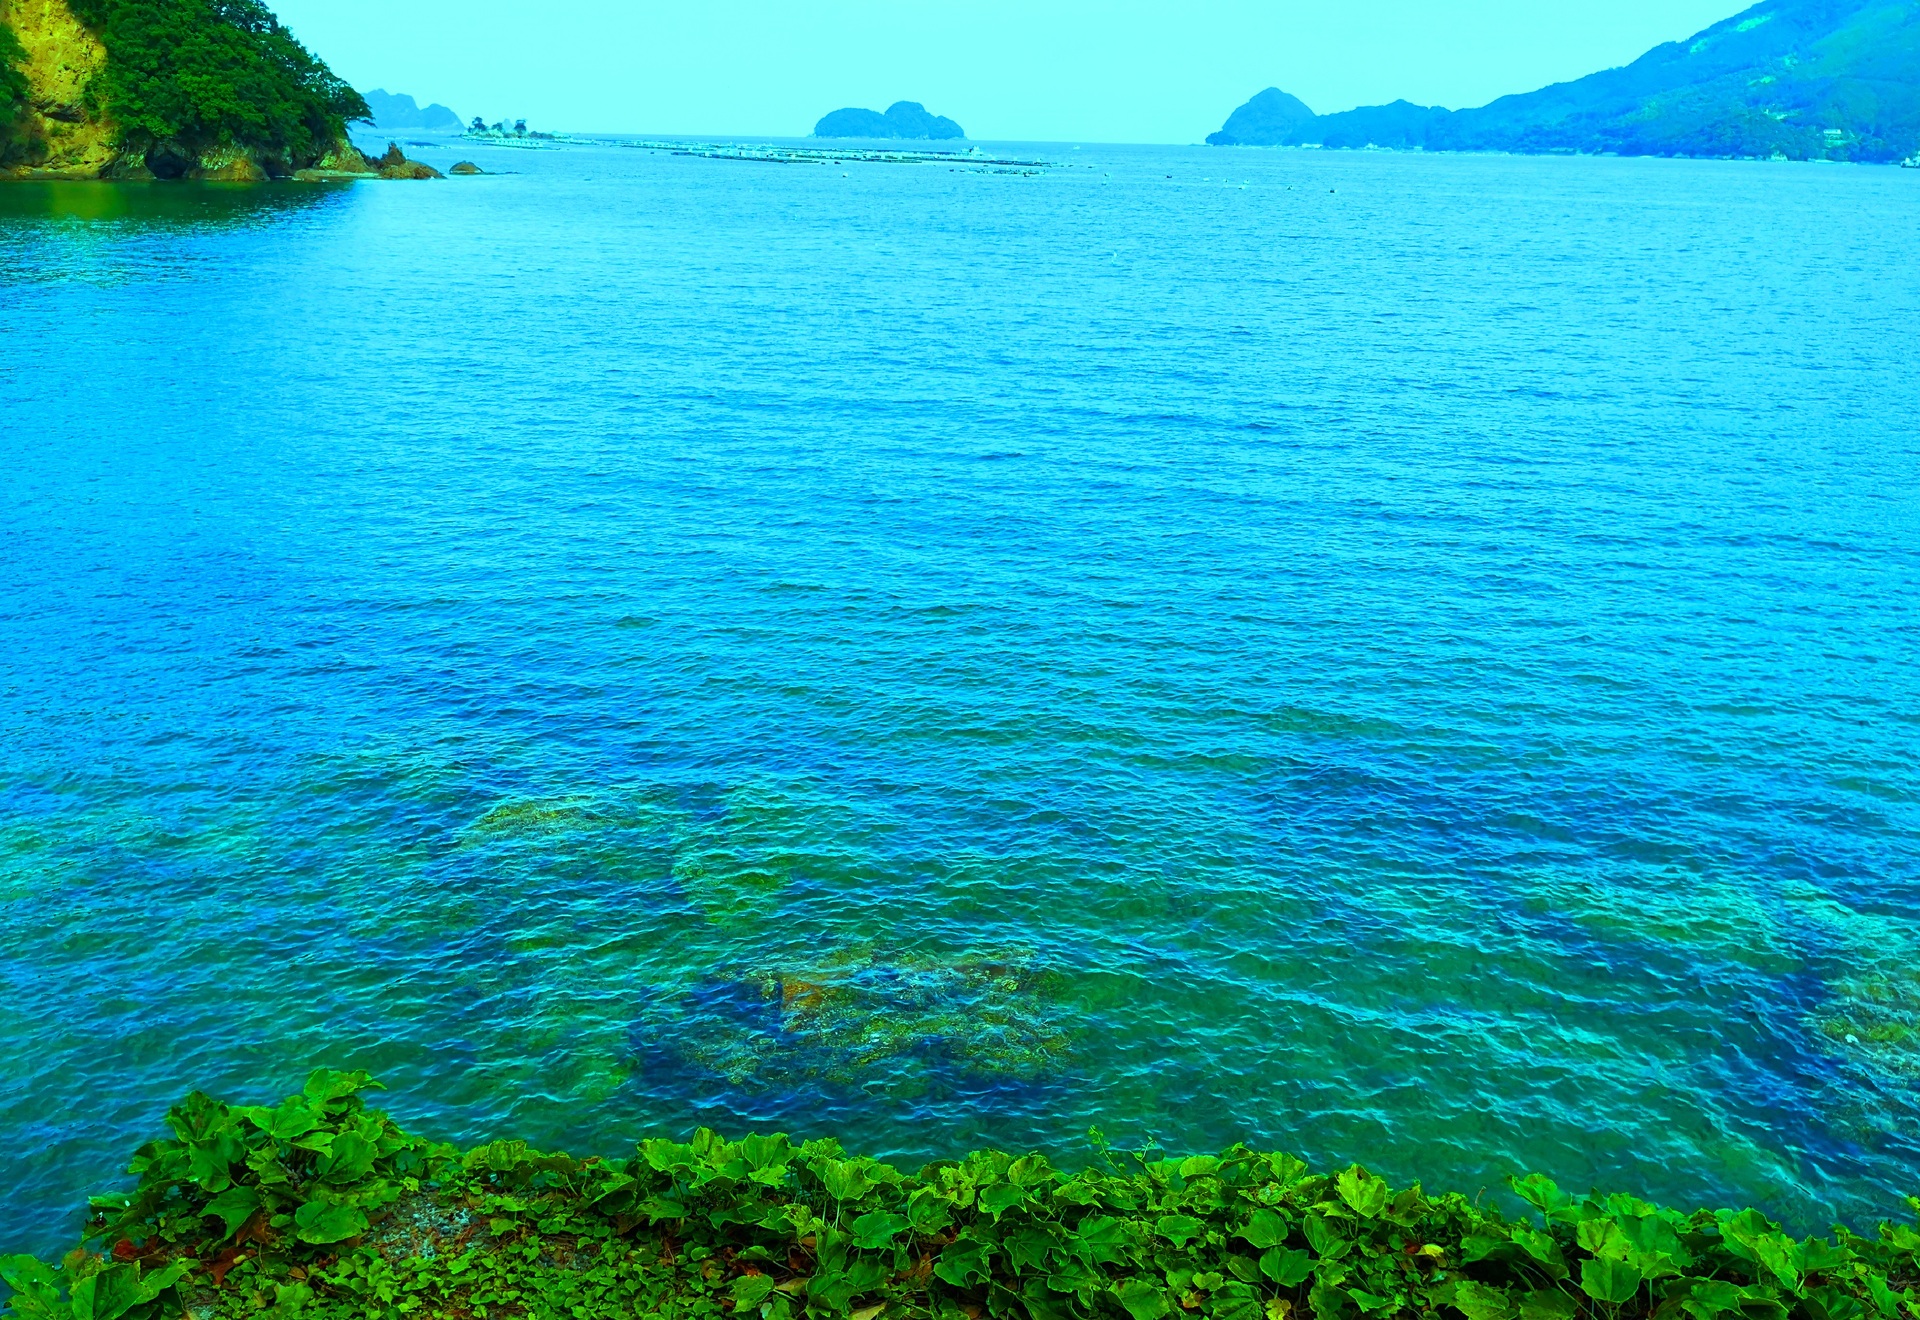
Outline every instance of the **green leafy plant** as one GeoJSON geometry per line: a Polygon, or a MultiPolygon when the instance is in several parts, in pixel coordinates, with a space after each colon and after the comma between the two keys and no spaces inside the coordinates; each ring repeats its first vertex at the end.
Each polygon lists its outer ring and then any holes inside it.
{"type": "Polygon", "coordinates": [[[797,1142],[782,1134],[642,1140],[628,1159],[578,1159],[503,1140],[455,1154],[411,1137],[359,1103],[366,1075],[321,1072],[279,1107],[227,1107],[197,1094],[168,1114],[174,1137],[140,1150],[133,1194],[96,1201],[91,1240],[110,1247],[105,1257],[76,1252],[59,1271],[24,1257],[0,1262],[19,1315],[143,1320],[191,1306],[198,1317],[579,1317],[631,1314],[926,1320],[1156,1320],[1192,1316],[1246,1320],[1920,1320],[1920,1223],[1797,1240],[1755,1210],[1678,1212],[1622,1195],[1576,1197],[1536,1174],[1510,1182],[1527,1213],[1515,1219],[1456,1195],[1393,1187],[1360,1165],[1318,1174],[1293,1156],[1235,1148],[1182,1160],[1115,1152],[1096,1136],[1092,1166],[1068,1171],[1037,1155],[987,1151],[905,1172],[825,1140],[797,1142]]]}
{"type": "Polygon", "coordinates": [[[369,1227],[371,1214],[420,1189],[437,1161],[451,1159],[452,1152],[403,1133],[385,1116],[367,1109],[359,1093],[378,1086],[366,1073],[317,1069],[302,1091],[274,1106],[230,1107],[197,1091],[167,1113],[173,1137],[143,1145],[129,1169],[139,1180],[133,1193],[94,1198],[91,1236],[103,1240],[144,1238],[157,1243],[217,1245],[269,1230],[306,1245],[330,1245],[360,1236],[369,1227]]]}

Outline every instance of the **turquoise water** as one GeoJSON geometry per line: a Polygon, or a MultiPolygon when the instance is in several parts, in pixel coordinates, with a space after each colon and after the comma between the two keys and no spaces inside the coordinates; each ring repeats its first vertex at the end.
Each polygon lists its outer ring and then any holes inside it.
{"type": "Polygon", "coordinates": [[[1074,1154],[1092,1122],[1119,1143],[1211,1150],[1238,1138],[1473,1193],[1518,1169],[1682,1202],[1756,1202],[1803,1225],[1879,1217],[1920,1187],[1920,1026],[1920,176],[1910,171],[1647,161],[1052,147],[1034,178],[906,166],[785,167],[600,149],[480,156],[505,177],[323,189],[12,185],[0,191],[0,706],[8,771],[0,782],[0,1245],[52,1249],[182,1091],[272,1098],[320,1063],[374,1069],[403,1122],[448,1140],[512,1134],[586,1153],[694,1125],[785,1127],[911,1160],[989,1142],[1074,1154]]]}

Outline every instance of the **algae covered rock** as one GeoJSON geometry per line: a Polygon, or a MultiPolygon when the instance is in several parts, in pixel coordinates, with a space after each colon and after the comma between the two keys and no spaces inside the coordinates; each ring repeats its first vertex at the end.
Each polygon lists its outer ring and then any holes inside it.
{"type": "Polygon", "coordinates": [[[397,165],[383,165],[378,175],[383,179],[399,180],[438,179],[444,177],[441,172],[421,162],[411,160],[407,160],[397,165]]]}
{"type": "Polygon", "coordinates": [[[448,172],[453,175],[462,176],[470,176],[479,175],[487,173],[474,163],[466,160],[453,165],[448,172]]]}

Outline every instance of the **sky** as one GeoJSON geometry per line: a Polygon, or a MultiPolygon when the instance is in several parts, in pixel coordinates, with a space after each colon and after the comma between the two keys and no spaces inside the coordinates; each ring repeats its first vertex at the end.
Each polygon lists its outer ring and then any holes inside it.
{"type": "Polygon", "coordinates": [[[465,118],[526,117],[536,129],[671,135],[804,135],[830,109],[918,100],[980,140],[1187,143],[1217,129],[1236,106],[1266,86],[1279,86],[1323,113],[1398,99],[1459,108],[1628,62],[1662,41],[1678,40],[1745,7],[1740,0],[948,0],[938,5],[889,0],[401,0],[276,0],[278,14],[310,48],[357,88],[378,88],[448,105],[465,118]]]}

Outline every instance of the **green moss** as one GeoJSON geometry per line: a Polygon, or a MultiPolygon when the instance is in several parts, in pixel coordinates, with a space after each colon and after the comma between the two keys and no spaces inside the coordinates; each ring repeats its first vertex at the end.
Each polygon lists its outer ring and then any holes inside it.
{"type": "Polygon", "coordinates": [[[298,161],[314,159],[343,134],[347,121],[367,115],[365,100],[303,47],[258,0],[72,0],[75,15],[98,35],[108,54],[107,67],[89,93],[97,108],[107,109],[120,126],[125,147],[139,152],[167,144],[192,155],[219,146],[241,146],[298,161]]]}
{"type": "Polygon", "coordinates": [[[1515,1219],[1459,1195],[1392,1188],[1360,1166],[1317,1174],[1296,1158],[1241,1148],[1182,1160],[1112,1152],[1095,1133],[1090,1168],[1064,1172],[1040,1156],[987,1151],[905,1172],[824,1141],[792,1142],[785,1135],[641,1141],[631,1159],[577,1159],[502,1140],[463,1153],[410,1136],[361,1102],[369,1077],[321,1070],[279,1106],[229,1107],[197,1093],[168,1114],[173,1136],[140,1148],[132,1193],[96,1199],[87,1240],[56,1267],[21,1255],[0,1260],[13,1314],[38,1320],[281,1317],[340,1320],[410,1316],[476,1320],[666,1316],[851,1317],[855,1320],[1164,1320],[1172,1316],[1251,1320],[1920,1320],[1920,1228],[1904,1225],[1795,1241],[1757,1211],[1677,1213],[1624,1195],[1572,1197],[1539,1175],[1509,1181],[1524,1214],[1515,1219]]]}

